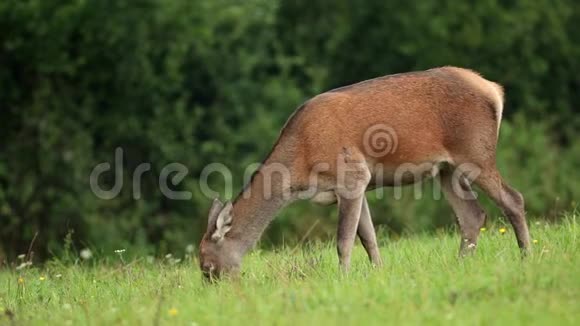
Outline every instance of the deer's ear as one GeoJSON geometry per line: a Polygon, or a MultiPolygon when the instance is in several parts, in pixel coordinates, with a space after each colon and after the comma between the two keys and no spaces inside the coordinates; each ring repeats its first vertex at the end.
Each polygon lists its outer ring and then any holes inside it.
{"type": "Polygon", "coordinates": [[[232,217],[232,203],[228,201],[223,207],[217,216],[215,226],[215,230],[210,238],[215,241],[219,241],[223,239],[227,232],[231,229],[232,217]]]}
{"type": "Polygon", "coordinates": [[[211,229],[215,228],[217,218],[219,213],[222,209],[224,205],[218,198],[215,198],[212,203],[212,205],[209,211],[208,218],[208,230],[213,230],[211,229]]]}

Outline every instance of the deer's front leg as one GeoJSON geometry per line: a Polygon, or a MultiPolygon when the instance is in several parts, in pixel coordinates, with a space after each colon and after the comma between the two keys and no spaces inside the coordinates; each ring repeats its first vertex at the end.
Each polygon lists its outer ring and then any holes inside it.
{"type": "Polygon", "coordinates": [[[337,238],[337,249],[339,257],[339,262],[340,266],[343,271],[349,271],[351,253],[354,243],[360,218],[362,205],[364,200],[364,194],[359,197],[353,198],[339,198],[339,218],[337,238]]]}
{"type": "Polygon", "coordinates": [[[378,247],[376,237],[376,233],[373,224],[367,200],[364,197],[363,200],[360,217],[357,233],[368,255],[372,265],[377,266],[381,266],[382,262],[378,247]]]}

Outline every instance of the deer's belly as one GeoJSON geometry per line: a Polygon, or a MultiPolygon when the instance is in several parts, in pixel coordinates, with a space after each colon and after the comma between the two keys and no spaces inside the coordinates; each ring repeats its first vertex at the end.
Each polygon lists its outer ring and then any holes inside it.
{"type": "Polygon", "coordinates": [[[445,162],[425,162],[423,163],[406,163],[393,167],[375,166],[372,175],[370,187],[374,188],[410,185],[423,181],[423,180],[432,178],[438,175],[445,162]]]}

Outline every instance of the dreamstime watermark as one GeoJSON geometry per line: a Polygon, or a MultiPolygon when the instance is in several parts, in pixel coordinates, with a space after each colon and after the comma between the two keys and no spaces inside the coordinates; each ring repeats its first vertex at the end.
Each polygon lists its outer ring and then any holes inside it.
{"type": "MultiPolygon", "coordinates": [[[[92,171],[90,175],[89,182],[91,190],[98,198],[108,200],[116,198],[121,192],[124,185],[124,173],[123,160],[124,152],[122,148],[118,147],[115,151],[114,168],[113,174],[114,180],[113,186],[107,190],[103,189],[99,183],[99,178],[105,173],[111,171],[111,164],[107,162],[99,163],[92,171]]],[[[178,186],[185,178],[189,173],[187,167],[180,163],[174,162],[164,166],[160,171],[158,188],[164,196],[173,200],[190,200],[192,197],[192,193],[188,191],[180,191],[172,190],[169,186],[169,181],[174,186],[178,186]]],[[[132,176],[132,183],[133,197],[136,201],[142,198],[141,190],[142,178],[145,173],[151,171],[151,163],[141,163],[134,170],[132,176]]]]}
{"type": "Polygon", "coordinates": [[[363,145],[366,154],[374,158],[383,157],[390,154],[394,154],[398,147],[398,138],[397,134],[393,128],[385,124],[377,124],[368,128],[363,135],[363,145]]]}
{"type": "MultiPolygon", "coordinates": [[[[467,200],[475,199],[477,195],[471,189],[470,184],[482,171],[476,164],[466,163],[451,167],[450,163],[443,160],[437,161],[407,162],[393,166],[391,155],[396,155],[399,145],[398,136],[394,128],[384,124],[377,124],[368,128],[363,135],[363,149],[344,147],[332,159],[314,164],[306,171],[295,171],[293,167],[279,163],[251,164],[246,167],[243,178],[246,185],[242,193],[242,197],[261,196],[265,201],[277,196],[285,200],[298,199],[311,199],[322,193],[329,194],[343,198],[357,198],[369,189],[376,189],[376,197],[381,198],[385,196],[384,187],[394,187],[393,199],[398,200],[403,197],[403,186],[412,185],[414,199],[424,198],[423,180],[436,179],[431,194],[433,199],[440,199],[442,194],[451,195],[467,200]]],[[[89,180],[91,190],[99,199],[110,200],[119,196],[124,186],[124,173],[128,172],[123,165],[124,150],[120,147],[115,149],[114,168],[107,162],[100,163],[92,170],[89,180]],[[104,189],[99,181],[104,175],[113,173],[112,184],[108,189],[104,189]]],[[[173,200],[191,200],[193,196],[192,191],[180,190],[180,184],[190,175],[189,170],[184,164],[175,162],[166,165],[160,170],[158,178],[158,189],[167,198],[173,200]]],[[[230,169],[222,163],[215,162],[205,166],[197,178],[200,192],[209,199],[219,197],[220,193],[209,184],[212,177],[222,177],[224,184],[220,189],[227,198],[232,198],[234,188],[233,175],[230,169]]],[[[151,171],[151,163],[141,163],[133,171],[131,177],[132,195],[135,200],[142,199],[142,181],[144,174],[151,171]]]]}

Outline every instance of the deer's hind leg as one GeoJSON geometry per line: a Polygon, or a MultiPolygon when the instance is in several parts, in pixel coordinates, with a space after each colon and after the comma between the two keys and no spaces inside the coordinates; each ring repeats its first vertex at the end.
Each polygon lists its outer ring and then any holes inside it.
{"type": "Polygon", "coordinates": [[[494,126],[490,124],[482,124],[473,126],[470,130],[455,131],[465,134],[463,146],[455,146],[453,157],[456,167],[461,169],[466,175],[470,175],[469,179],[491,198],[502,211],[512,224],[520,248],[525,255],[529,247],[530,243],[529,233],[524,210],[524,198],[519,192],[508,185],[503,179],[496,167],[496,158],[495,151],[497,143],[497,124],[494,126]]]}
{"type": "Polygon", "coordinates": [[[447,169],[441,172],[441,186],[445,197],[455,213],[460,230],[461,236],[459,255],[464,256],[474,251],[477,245],[477,241],[481,228],[485,222],[486,216],[485,212],[481,207],[476,198],[468,182],[462,175],[454,174],[452,170],[447,169]]]}
{"type": "Polygon", "coordinates": [[[517,239],[518,245],[524,255],[526,254],[530,245],[530,238],[527,224],[525,216],[524,203],[524,198],[518,191],[508,185],[503,179],[495,167],[484,169],[474,182],[501,208],[503,212],[508,218],[514,230],[517,239]]]}

